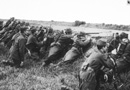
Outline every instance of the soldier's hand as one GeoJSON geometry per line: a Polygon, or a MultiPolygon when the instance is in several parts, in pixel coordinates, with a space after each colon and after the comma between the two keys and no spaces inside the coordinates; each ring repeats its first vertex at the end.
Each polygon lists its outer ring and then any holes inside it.
{"type": "Polygon", "coordinates": [[[56,42],[52,42],[50,46],[53,46],[55,43],[56,42]]]}
{"type": "Polygon", "coordinates": [[[77,36],[75,36],[72,38],[75,43],[77,39],[77,36]]]}
{"type": "Polygon", "coordinates": [[[48,38],[44,38],[43,42],[44,40],[44,43],[47,39],[48,38]]]}
{"type": "Polygon", "coordinates": [[[107,82],[108,80],[108,75],[106,73],[104,76],[105,81],[107,82]]]}
{"type": "Polygon", "coordinates": [[[74,33],[74,36],[77,36],[78,34],[79,33],[74,33]]]}
{"type": "Polygon", "coordinates": [[[109,57],[112,62],[114,66],[115,65],[116,65],[115,61],[110,55],[109,57]]]}
{"type": "Polygon", "coordinates": [[[20,64],[21,68],[23,65],[23,60],[20,64]]]}

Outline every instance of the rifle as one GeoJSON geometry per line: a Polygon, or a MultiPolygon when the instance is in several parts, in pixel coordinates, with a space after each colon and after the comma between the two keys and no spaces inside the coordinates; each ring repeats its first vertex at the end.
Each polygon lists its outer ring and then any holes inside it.
{"type": "Polygon", "coordinates": [[[56,37],[55,43],[58,41],[61,36],[63,32],[63,30],[62,30],[57,38],[56,37]]]}
{"type": "Polygon", "coordinates": [[[102,32],[93,32],[89,33],[85,33],[86,35],[93,34],[100,34],[102,32]]]}

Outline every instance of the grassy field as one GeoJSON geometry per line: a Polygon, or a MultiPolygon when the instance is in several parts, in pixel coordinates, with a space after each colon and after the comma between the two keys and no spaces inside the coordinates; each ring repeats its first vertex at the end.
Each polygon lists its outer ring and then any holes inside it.
{"type": "MultiPolygon", "coordinates": [[[[79,84],[77,74],[81,65],[84,60],[85,59],[81,56],[80,58],[75,61],[72,65],[64,66],[57,68],[55,68],[52,64],[51,66],[47,68],[41,67],[42,64],[44,60],[44,58],[38,62],[32,60],[28,58],[25,59],[23,68],[16,68],[8,66],[3,66],[5,65],[0,64],[0,90],[79,90],[78,88],[79,84]]],[[[50,26],[56,30],[62,30],[66,28],[72,28],[72,30],[78,31],[93,32],[109,32],[109,29],[108,31],[106,30],[93,28],[77,27],[73,27],[72,24],[73,23],[66,23],[64,22],[60,24],[55,22],[35,22],[36,24],[34,25],[37,25],[50,26]]],[[[0,63],[2,59],[7,59],[7,53],[8,51],[4,46],[0,46],[0,63]]],[[[104,90],[114,90],[109,88],[104,90]]],[[[30,21],[30,23],[34,23],[34,21],[30,21]]],[[[128,90],[126,89],[121,89],[124,90],[128,90]]]]}
{"type": "MultiPolygon", "coordinates": [[[[44,60],[44,59],[38,62],[31,60],[26,54],[26,59],[25,59],[23,68],[18,68],[7,66],[2,65],[4,64],[0,64],[0,90],[78,90],[78,86],[79,84],[77,76],[77,72],[79,71],[80,66],[83,61],[82,57],[76,61],[73,65],[63,66],[57,68],[52,65],[49,65],[51,66],[45,68],[41,66],[44,60]]],[[[1,46],[0,50],[3,51],[0,56],[0,63],[3,59],[7,59],[8,55],[7,56],[8,52],[5,47],[1,45],[1,46]]]]}

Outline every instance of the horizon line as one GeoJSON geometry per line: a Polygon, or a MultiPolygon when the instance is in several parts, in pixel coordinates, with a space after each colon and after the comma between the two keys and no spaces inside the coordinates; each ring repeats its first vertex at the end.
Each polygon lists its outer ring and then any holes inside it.
{"type": "MultiPolygon", "coordinates": [[[[54,20],[44,20],[32,19],[18,19],[14,17],[16,20],[31,21],[44,22],[59,22],[70,23],[74,23],[76,21],[82,21],[84,20],[80,20],[70,21],[62,21],[58,20],[60,21],[54,20]]],[[[103,24],[103,23],[107,25],[107,24],[118,25],[130,26],[130,23],[129,25],[127,24],[128,25],[122,24],[117,24],[113,23],[115,24],[109,23],[104,23],[106,22],[98,23],[94,23],[83,21],[87,24],[103,24]]],[[[11,17],[8,19],[7,18],[5,19],[6,18],[2,19],[0,17],[0,20],[9,20],[11,17]]]]}

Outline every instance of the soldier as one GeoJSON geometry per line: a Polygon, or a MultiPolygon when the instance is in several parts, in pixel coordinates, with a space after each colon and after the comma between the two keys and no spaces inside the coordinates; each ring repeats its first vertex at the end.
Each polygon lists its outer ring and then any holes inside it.
{"type": "Polygon", "coordinates": [[[15,33],[10,41],[9,41],[7,45],[10,44],[11,44],[10,50],[10,54],[12,52],[14,45],[16,39],[20,36],[20,31],[21,33],[20,28],[23,28],[19,26],[17,26],[16,30],[15,28],[15,33]]]}
{"type": "Polygon", "coordinates": [[[49,48],[52,42],[54,42],[54,34],[53,36],[54,32],[52,28],[48,28],[50,29],[46,29],[47,31],[44,37],[44,42],[45,40],[44,47],[45,45],[45,50],[46,52],[49,48]]]}
{"type": "Polygon", "coordinates": [[[45,36],[44,37],[45,33],[44,31],[45,31],[42,26],[41,26],[38,31],[37,37],[38,41],[43,41],[43,40],[45,36]]]}
{"type": "Polygon", "coordinates": [[[9,26],[15,19],[16,18],[12,17],[5,23],[4,28],[9,26]]]}
{"type": "MultiPolygon", "coordinates": [[[[108,50],[108,53],[112,53],[114,57],[114,58],[118,59],[118,58],[122,57],[123,54],[127,45],[129,41],[128,36],[129,35],[125,33],[121,33],[119,37],[118,43],[115,43],[116,49],[115,53],[114,50],[110,52],[110,48],[111,48],[109,44],[108,50]]],[[[113,49],[111,49],[111,50],[112,50],[113,49]]]]}
{"type": "Polygon", "coordinates": [[[117,52],[116,56],[121,57],[124,52],[125,49],[129,41],[128,38],[128,34],[124,33],[121,33],[120,36],[120,42],[117,48],[117,52]]]}
{"type": "Polygon", "coordinates": [[[63,63],[66,64],[72,64],[73,61],[77,59],[77,58],[83,54],[84,56],[84,54],[91,46],[91,40],[88,36],[88,39],[86,35],[84,32],[80,32],[79,36],[78,34],[77,37],[72,47],[65,55],[63,59],[63,63]]]}
{"type": "Polygon", "coordinates": [[[34,28],[32,28],[30,32],[30,34],[27,40],[26,46],[29,52],[29,53],[33,60],[39,60],[40,53],[40,49],[42,45],[42,43],[41,42],[37,42],[39,41],[37,40],[35,35],[36,29],[34,28]]]}
{"type": "Polygon", "coordinates": [[[12,51],[9,58],[14,62],[7,61],[3,61],[4,64],[10,65],[18,67],[21,67],[23,65],[24,57],[24,56],[26,52],[25,53],[26,50],[25,46],[26,44],[27,39],[26,41],[25,37],[25,34],[26,28],[24,27],[23,26],[20,30],[20,35],[16,38],[14,42],[12,51]]]}
{"type": "Polygon", "coordinates": [[[108,52],[110,52],[115,49],[117,50],[118,46],[120,42],[120,37],[117,32],[114,37],[113,35],[114,38],[108,43],[110,43],[108,48],[108,52]]]}
{"type": "Polygon", "coordinates": [[[71,29],[66,29],[65,34],[66,32],[65,36],[63,33],[62,35],[62,31],[57,38],[56,40],[55,38],[55,42],[52,43],[50,48],[48,56],[45,62],[45,65],[43,66],[47,66],[54,61],[58,60],[60,58],[63,56],[64,56],[64,55],[68,50],[69,46],[72,45],[73,41],[71,38],[73,38],[72,31],[71,29]]]}
{"type": "Polygon", "coordinates": [[[89,56],[83,64],[81,68],[80,75],[80,81],[81,79],[80,86],[80,90],[98,90],[99,88],[99,78],[98,78],[100,74],[101,73],[99,73],[102,67],[102,66],[110,68],[113,68],[115,64],[114,63],[114,62],[109,59],[107,59],[107,55],[105,55],[104,51],[105,53],[107,48],[106,46],[106,42],[100,39],[100,40],[97,41],[97,45],[94,49],[93,53],[89,56]]]}
{"type": "Polygon", "coordinates": [[[117,73],[121,73],[129,69],[130,69],[130,41],[128,44],[127,42],[126,48],[122,51],[125,51],[121,54],[120,58],[118,58],[117,62],[116,60],[117,68],[117,73]]]}

